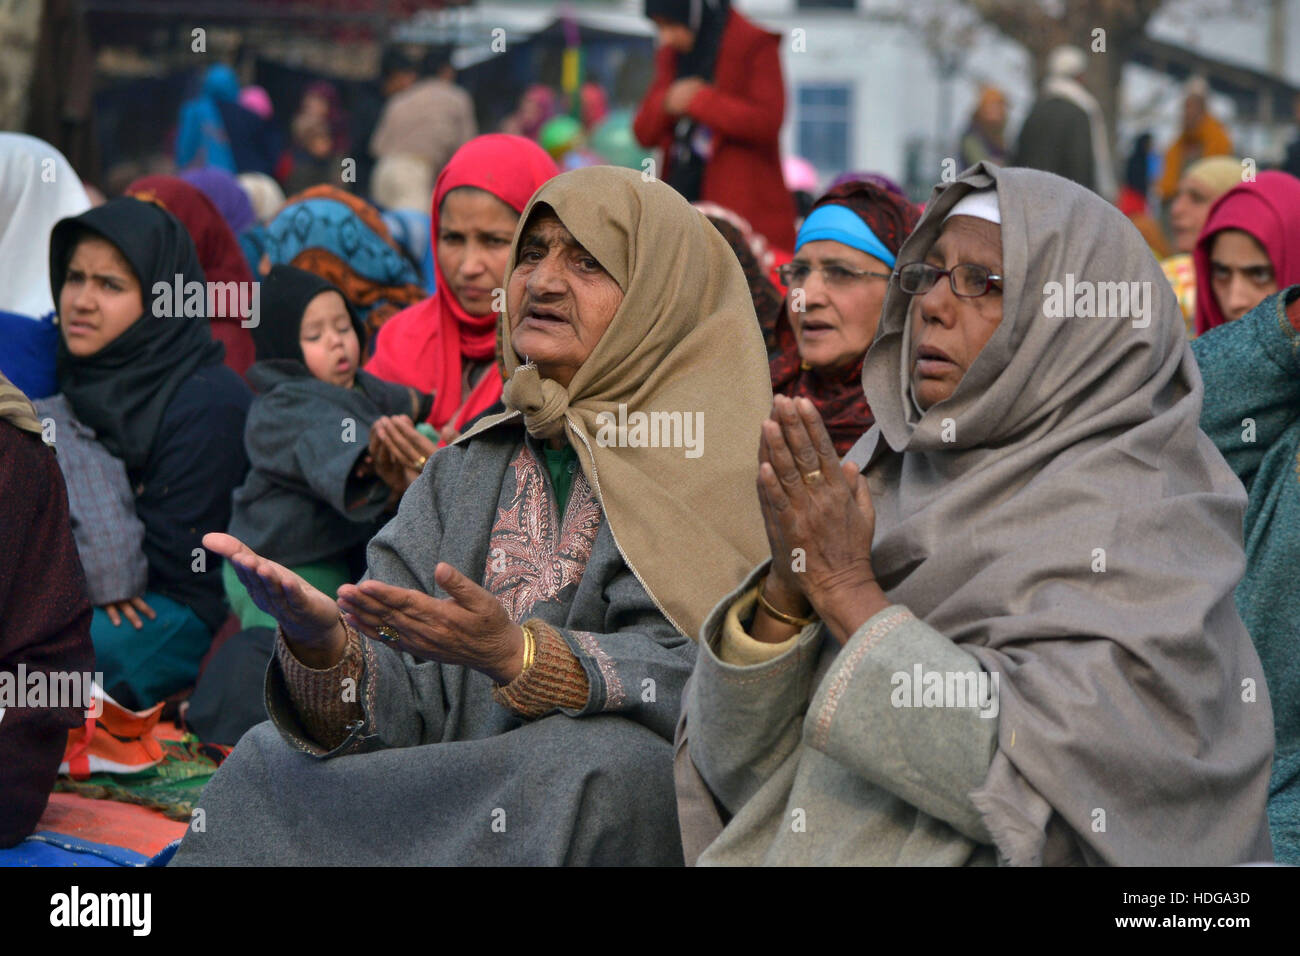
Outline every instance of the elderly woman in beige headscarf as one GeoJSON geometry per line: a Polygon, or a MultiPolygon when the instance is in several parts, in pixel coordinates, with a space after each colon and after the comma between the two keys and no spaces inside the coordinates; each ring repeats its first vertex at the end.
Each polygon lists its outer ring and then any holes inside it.
{"type": "Polygon", "coordinates": [[[206,830],[187,834],[178,863],[431,864],[681,863],[673,795],[670,742],[699,627],[717,596],[730,590],[765,550],[762,520],[752,496],[759,427],[770,401],[765,355],[744,275],[723,236],[669,187],[624,169],[593,167],[554,178],[537,192],[522,213],[513,242],[501,326],[507,412],[484,419],[434,456],[405,494],[397,515],[369,544],[367,578],[339,588],[338,602],[226,535],[208,535],[205,545],[229,558],[256,603],[281,624],[265,693],[270,720],[249,731],[203,793],[206,830]]]}
{"type": "Polygon", "coordinates": [[[811,404],[779,397],[763,429],[758,486],[772,556],[714,610],[705,625],[678,737],[679,808],[687,857],[702,863],[1013,864],[1228,864],[1272,859],[1265,809],[1273,733],[1264,674],[1232,599],[1242,568],[1243,487],[1198,426],[1203,387],[1171,292],[1134,226],[1096,195],[1049,173],[980,164],[935,192],[917,229],[903,245],[862,377],[877,422],[841,462],[811,404]]]}

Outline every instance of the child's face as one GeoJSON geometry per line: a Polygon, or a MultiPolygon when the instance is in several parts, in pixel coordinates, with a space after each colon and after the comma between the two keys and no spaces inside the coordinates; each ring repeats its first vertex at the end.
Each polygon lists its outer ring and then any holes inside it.
{"type": "Polygon", "coordinates": [[[360,344],[344,301],[339,293],[329,290],[319,294],[310,301],[302,317],[299,342],[306,366],[316,379],[344,387],[352,387],[360,358],[360,344]]]}

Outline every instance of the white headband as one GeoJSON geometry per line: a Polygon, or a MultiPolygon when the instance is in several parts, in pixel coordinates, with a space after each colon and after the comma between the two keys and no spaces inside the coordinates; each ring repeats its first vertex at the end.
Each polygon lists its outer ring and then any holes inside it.
{"type": "Polygon", "coordinates": [[[970,192],[956,203],[944,218],[944,222],[955,216],[968,216],[985,220],[1000,225],[1001,221],[996,189],[991,186],[986,188],[970,192]]]}

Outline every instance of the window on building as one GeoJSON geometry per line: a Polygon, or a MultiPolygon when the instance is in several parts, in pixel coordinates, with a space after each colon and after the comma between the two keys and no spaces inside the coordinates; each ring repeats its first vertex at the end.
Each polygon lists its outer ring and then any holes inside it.
{"type": "Polygon", "coordinates": [[[850,144],[852,115],[851,88],[844,84],[802,84],[797,90],[797,152],[817,168],[820,175],[837,174],[846,170],[850,164],[850,144]]]}

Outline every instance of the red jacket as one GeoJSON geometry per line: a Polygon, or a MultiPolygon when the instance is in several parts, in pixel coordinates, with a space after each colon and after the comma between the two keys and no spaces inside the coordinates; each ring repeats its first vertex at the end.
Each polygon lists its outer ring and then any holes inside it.
{"type": "MultiPolygon", "coordinates": [[[[783,178],[778,137],[783,120],[785,94],[779,54],[780,36],[760,29],[732,9],[720,44],[713,83],[697,92],[688,105],[687,114],[714,132],[714,152],[704,171],[700,200],[715,202],[740,214],[777,249],[794,249],[794,204],[783,178]]],[[[676,77],[676,51],[663,46],[657,51],[655,76],[634,120],[633,130],[642,146],[661,148],[667,157],[678,118],[663,111],[664,94],[676,77]]]]}

